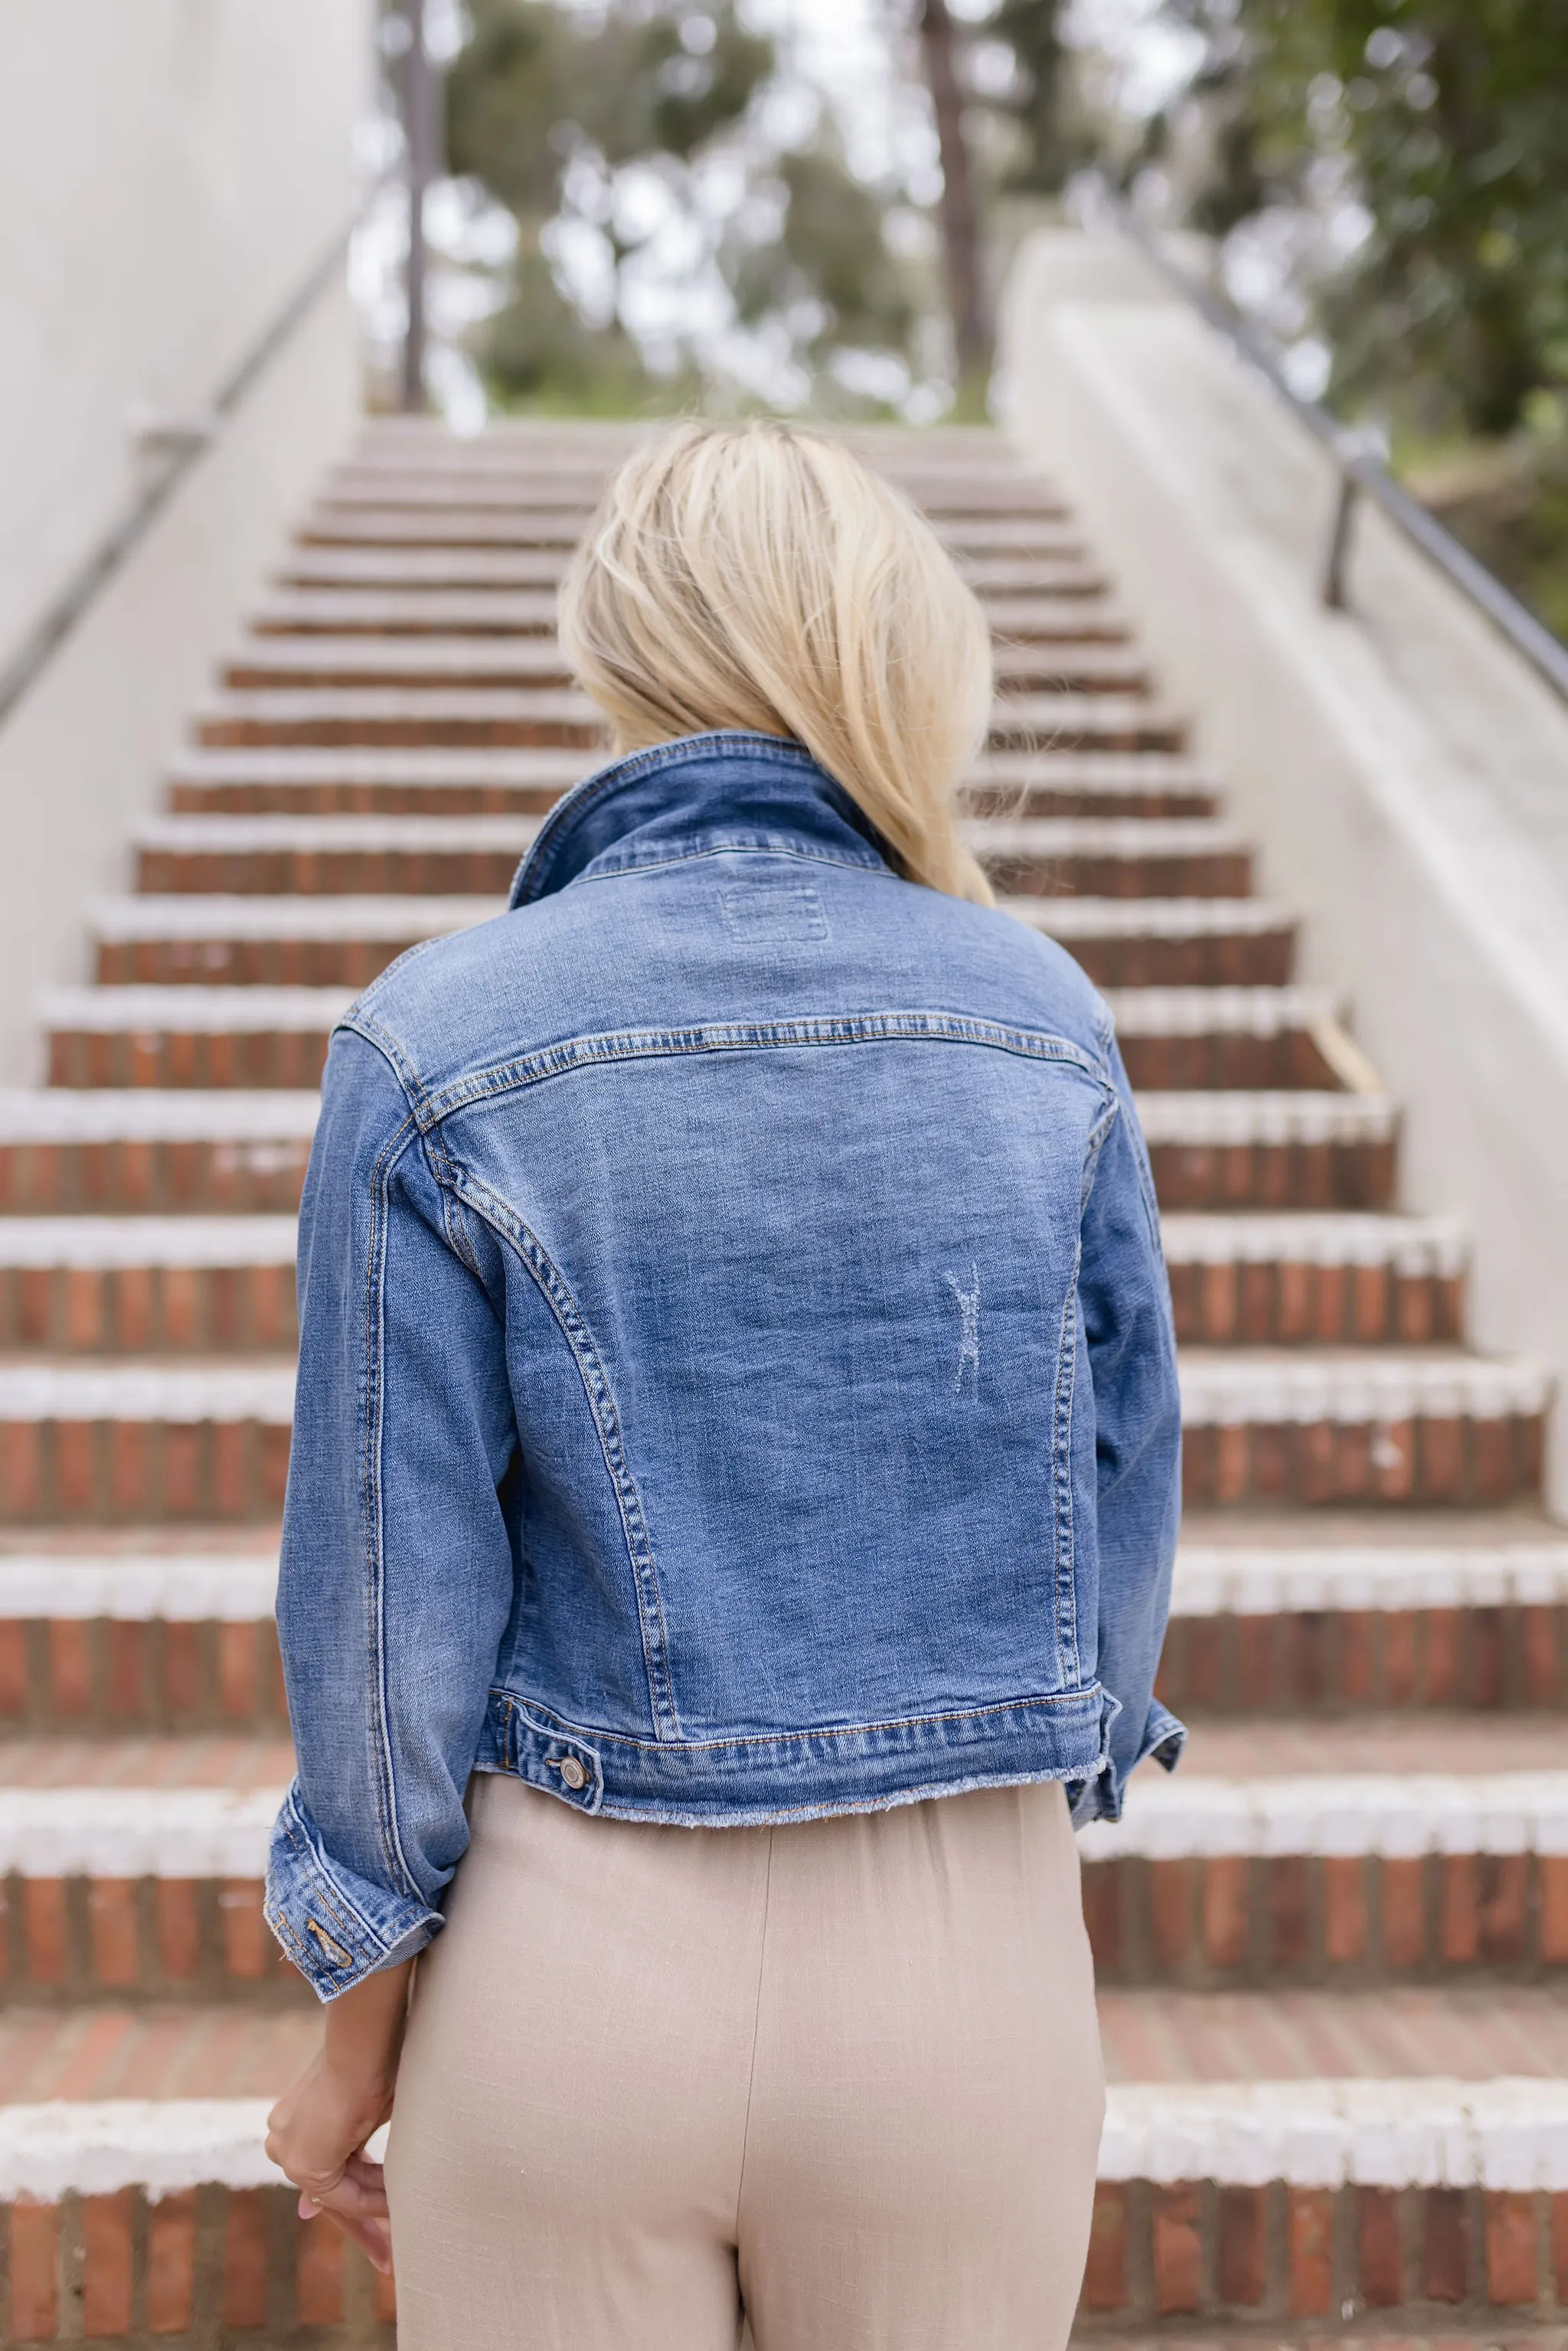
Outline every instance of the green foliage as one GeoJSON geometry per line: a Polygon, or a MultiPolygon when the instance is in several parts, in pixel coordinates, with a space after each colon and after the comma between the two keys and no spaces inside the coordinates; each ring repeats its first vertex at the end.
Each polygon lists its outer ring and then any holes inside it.
{"type": "Polygon", "coordinates": [[[1071,170],[1086,159],[1066,121],[1064,54],[1061,35],[1059,0],[1002,0],[984,26],[988,36],[1005,43],[1013,54],[1014,83],[1009,95],[991,101],[991,110],[1004,117],[1013,128],[1018,156],[1003,184],[1019,193],[1053,194],[1060,192],[1071,170]]]}
{"type": "Polygon", "coordinates": [[[652,376],[626,320],[628,287],[656,231],[647,205],[623,202],[628,174],[659,189],[664,218],[679,214],[696,262],[727,294],[738,326],[763,332],[797,371],[821,371],[844,347],[905,353],[921,309],[908,272],[883,238],[887,193],[869,188],[850,171],[831,116],[782,154],[758,131],[758,102],[779,68],[773,45],[739,21],[733,0],[614,0],[594,14],[550,0],[469,0],[470,36],[447,74],[448,167],[476,181],[516,219],[519,239],[504,304],[476,337],[476,355],[492,390],[503,402],[604,408],[675,405],[701,388],[697,350],[677,337],[661,374],[652,376]],[[562,225],[587,238],[603,264],[604,299],[588,306],[560,271],[562,225]],[[721,214],[702,199],[701,173],[718,161],[728,170],[733,198],[721,214]]]}
{"type": "Polygon", "coordinates": [[[1437,423],[1447,413],[1483,435],[1512,431],[1532,393],[1568,383],[1568,140],[1563,123],[1568,50],[1568,0],[1168,0],[1169,9],[1207,35],[1210,62],[1198,86],[1220,121],[1214,170],[1194,209],[1195,223],[1221,232],[1270,201],[1299,201],[1338,165],[1371,216],[1363,247],[1323,293],[1323,320],[1336,350],[1336,389],[1346,397],[1374,392],[1412,402],[1437,423]]]}

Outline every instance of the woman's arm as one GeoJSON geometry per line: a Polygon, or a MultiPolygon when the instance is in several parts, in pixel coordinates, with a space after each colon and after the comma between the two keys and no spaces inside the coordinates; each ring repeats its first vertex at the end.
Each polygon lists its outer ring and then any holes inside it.
{"type": "Polygon", "coordinates": [[[334,1035],[300,1218],[300,1357],[281,1551],[277,1620],[298,1771],[273,1836],[267,1915],[286,1951],[326,2002],[411,1958],[441,1927],[440,1899],[468,1842],[464,1794],[478,1753],[514,1585],[511,1542],[498,1492],[518,1443],[501,1321],[467,1255],[444,1158],[441,1183],[391,1053],[350,1028],[334,1035]]]}
{"type": "Polygon", "coordinates": [[[382,2168],[363,2156],[364,2144],[391,2113],[413,1961],[371,1975],[331,2004],[327,2012],[325,2041],[319,2055],[269,2114],[267,2155],[302,2192],[298,2210],[303,2219],[323,2210],[386,2273],[392,2265],[382,2168]]]}
{"type": "Polygon", "coordinates": [[[1110,1729],[1110,1770],[1086,1787],[1078,1817],[1119,1817],[1127,1774],[1151,1751],[1173,1768],[1186,1737],[1183,1728],[1152,1695],[1166,1626],[1180,1508],[1180,1408],[1174,1327],[1151,1172],[1122,1061],[1113,1040],[1107,1050],[1121,1108],[1102,1150],[1082,1222],[1079,1296],[1091,1371],[1097,1457],[1098,1676],[1122,1709],[1110,1729]]]}

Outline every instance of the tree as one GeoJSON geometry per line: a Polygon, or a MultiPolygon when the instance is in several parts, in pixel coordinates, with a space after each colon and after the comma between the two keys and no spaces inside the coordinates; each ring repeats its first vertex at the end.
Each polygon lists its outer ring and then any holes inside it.
{"type": "Polygon", "coordinates": [[[955,56],[954,28],[946,0],[920,0],[918,29],[923,61],[935,119],[943,181],[940,214],[956,371],[961,382],[972,381],[988,370],[991,344],[989,311],[973,167],[964,114],[964,101],[955,56]]]}
{"type": "Polygon", "coordinates": [[[905,358],[922,306],[908,265],[894,256],[883,232],[890,192],[869,187],[850,170],[832,116],[820,105],[803,124],[799,105],[788,140],[768,130],[763,100],[777,86],[780,62],[772,43],[740,22],[733,0],[615,0],[597,16],[549,0],[470,0],[471,34],[447,73],[447,143],[451,169],[476,181],[514,216],[518,236],[506,301],[482,331],[478,357],[492,387],[505,399],[569,398],[575,404],[637,405],[650,395],[649,350],[656,351],[664,398],[689,396],[714,366],[714,349],[734,329],[782,379],[847,401],[833,370],[848,349],[905,358]],[[661,302],[659,272],[683,270],[684,301],[661,302]]]}
{"type": "Polygon", "coordinates": [[[1476,434],[1503,434],[1518,425],[1532,393],[1568,387],[1568,141],[1563,127],[1564,59],[1568,57],[1568,0],[1167,0],[1168,11],[1204,34],[1207,61],[1194,92],[1220,112],[1226,128],[1195,218],[1221,231],[1269,205],[1358,200],[1364,208],[1364,237],[1319,289],[1320,312],[1333,350],[1336,392],[1405,396],[1435,423],[1447,414],[1476,434]]]}

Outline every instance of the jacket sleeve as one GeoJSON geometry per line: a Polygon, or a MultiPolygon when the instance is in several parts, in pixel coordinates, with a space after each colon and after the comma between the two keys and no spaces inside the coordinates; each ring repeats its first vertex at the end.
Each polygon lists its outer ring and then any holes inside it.
{"type": "Polygon", "coordinates": [[[301,1211],[298,1280],[301,1346],[280,1562],[278,1629],[298,1772],[274,1830],[266,1913],[279,1941],[324,2001],[418,1950],[443,1923],[436,1904],[468,1842],[463,1796],[477,1751],[513,1589],[512,1551],[497,1491],[517,1445],[502,1327],[483,1285],[465,1259],[399,1077],[380,1049],[350,1029],[333,1038],[301,1211]]]}
{"type": "Polygon", "coordinates": [[[1085,1784],[1074,1806],[1075,1821],[1120,1818],[1128,1773],[1150,1752],[1174,1770],[1186,1736],[1183,1725],[1153,1697],[1153,1684],[1166,1624],[1180,1508],[1180,1408],[1173,1320],[1152,1176],[1125,1071],[1113,1038],[1107,1050],[1119,1105],[1098,1161],[1082,1220],[1079,1296],[1092,1381],[1096,1438],[1099,1678],[1119,1707],[1110,1728],[1108,1764],[1099,1778],[1085,1784]]]}

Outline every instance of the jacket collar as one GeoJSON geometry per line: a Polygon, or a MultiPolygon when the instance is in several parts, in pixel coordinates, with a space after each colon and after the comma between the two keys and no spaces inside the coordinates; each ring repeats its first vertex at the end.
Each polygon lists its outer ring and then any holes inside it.
{"type": "Polygon", "coordinates": [[[580,878],[737,847],[799,853],[873,868],[887,863],[872,822],[799,742],[752,732],[724,730],[689,737],[634,753],[576,784],[552,809],[514,878],[508,904],[514,909],[549,895],[580,878]]]}

